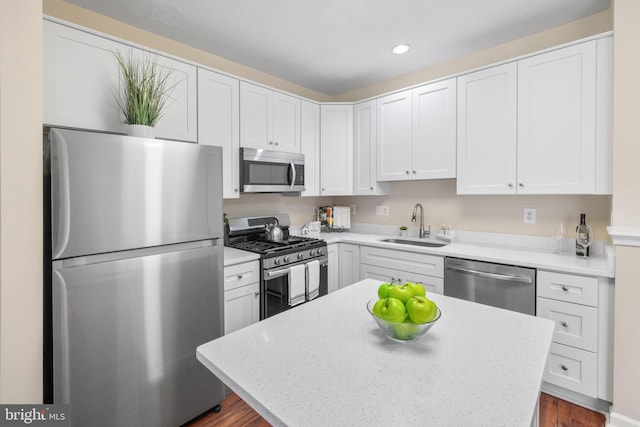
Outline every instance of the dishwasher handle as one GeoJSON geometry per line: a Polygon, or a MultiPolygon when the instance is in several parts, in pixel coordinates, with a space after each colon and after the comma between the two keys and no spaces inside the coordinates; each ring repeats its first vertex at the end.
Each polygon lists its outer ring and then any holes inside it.
{"type": "Polygon", "coordinates": [[[534,283],[531,277],[514,275],[509,275],[494,273],[487,272],[475,270],[452,266],[447,266],[447,269],[450,270],[464,273],[481,277],[490,278],[498,280],[517,282],[528,284],[534,283]]]}

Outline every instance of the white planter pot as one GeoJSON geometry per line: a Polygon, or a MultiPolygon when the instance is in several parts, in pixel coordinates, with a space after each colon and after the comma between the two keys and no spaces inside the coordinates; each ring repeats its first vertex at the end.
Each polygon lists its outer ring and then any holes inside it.
{"type": "Polygon", "coordinates": [[[155,138],[155,128],[150,126],[133,124],[128,126],[128,130],[127,131],[129,136],[141,137],[146,138],[155,138]]]}
{"type": "Polygon", "coordinates": [[[400,230],[400,236],[403,237],[407,237],[407,231],[409,230],[400,230]]]}

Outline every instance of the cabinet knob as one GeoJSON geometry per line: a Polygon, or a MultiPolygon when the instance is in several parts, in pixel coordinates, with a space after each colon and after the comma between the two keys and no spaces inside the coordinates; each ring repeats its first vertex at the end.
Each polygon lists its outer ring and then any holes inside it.
{"type": "Polygon", "coordinates": [[[564,371],[568,371],[568,367],[565,365],[561,365],[561,369],[564,371]]]}
{"type": "Polygon", "coordinates": [[[566,328],[567,326],[568,328],[568,323],[564,321],[560,323],[562,324],[561,325],[566,328]]]}
{"type": "Polygon", "coordinates": [[[524,187],[525,185],[521,182],[517,185],[519,185],[519,187],[524,187]]]}
{"type": "Polygon", "coordinates": [[[238,188],[234,188],[234,192],[238,193],[237,192],[240,190],[238,188]]]}
{"type": "Polygon", "coordinates": [[[242,279],[243,277],[243,275],[242,274],[238,274],[237,277],[238,279],[242,279]]]}
{"type": "Polygon", "coordinates": [[[370,190],[373,191],[374,189],[374,187],[370,187],[370,190]]]}
{"type": "Polygon", "coordinates": [[[269,145],[273,145],[275,143],[273,141],[269,141],[268,143],[269,145]]]}
{"type": "Polygon", "coordinates": [[[407,174],[408,176],[410,172],[408,170],[404,172],[407,174]]]}
{"type": "Polygon", "coordinates": [[[567,292],[569,290],[568,287],[563,285],[562,288],[563,291],[567,292]]]}
{"type": "Polygon", "coordinates": [[[277,146],[279,145],[279,142],[276,141],[274,144],[277,146]]]}
{"type": "Polygon", "coordinates": [[[414,170],[411,172],[414,174],[416,174],[416,171],[414,170]]]}
{"type": "Polygon", "coordinates": [[[260,294],[260,292],[258,291],[254,293],[254,296],[258,297],[260,294]]]}
{"type": "Polygon", "coordinates": [[[509,183],[507,184],[509,188],[513,188],[513,184],[511,183],[509,183]]]}
{"type": "Polygon", "coordinates": [[[321,188],[321,191],[324,192],[325,190],[325,188],[321,188]]]}

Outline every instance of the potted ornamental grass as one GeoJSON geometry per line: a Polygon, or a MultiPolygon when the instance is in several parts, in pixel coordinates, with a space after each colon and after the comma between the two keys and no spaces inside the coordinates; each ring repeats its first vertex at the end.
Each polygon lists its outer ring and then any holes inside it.
{"type": "Polygon", "coordinates": [[[125,118],[125,122],[129,125],[128,135],[155,138],[155,126],[164,113],[170,94],[176,85],[169,80],[172,70],[158,65],[157,58],[148,53],[142,56],[134,56],[132,52],[125,54],[118,52],[114,54],[119,65],[120,75],[120,91],[114,94],[117,103],[125,118]]]}
{"type": "Polygon", "coordinates": [[[399,227],[400,232],[400,236],[405,237],[407,236],[408,228],[408,227],[403,225],[399,227]]]}

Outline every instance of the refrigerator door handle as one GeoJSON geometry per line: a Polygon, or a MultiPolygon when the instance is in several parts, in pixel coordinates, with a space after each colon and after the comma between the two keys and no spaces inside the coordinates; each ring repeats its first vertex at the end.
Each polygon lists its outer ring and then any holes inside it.
{"type": "Polygon", "coordinates": [[[52,211],[57,208],[58,215],[56,222],[52,224],[52,232],[53,236],[52,243],[52,259],[58,258],[63,253],[69,242],[70,234],[70,224],[69,163],[68,149],[64,141],[60,140],[55,146],[56,152],[58,172],[57,176],[60,182],[56,185],[52,185],[52,188],[58,188],[58,194],[52,194],[52,211]]]}

